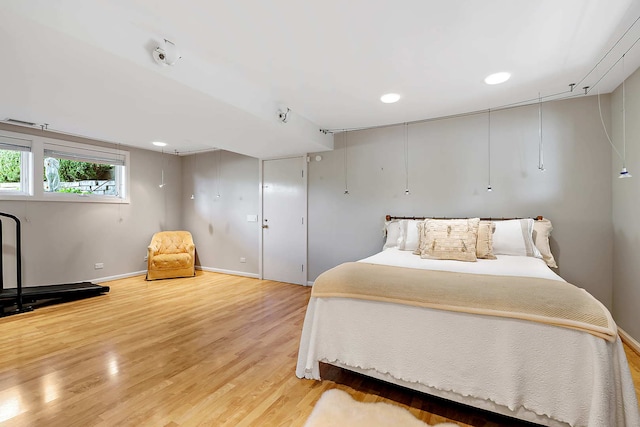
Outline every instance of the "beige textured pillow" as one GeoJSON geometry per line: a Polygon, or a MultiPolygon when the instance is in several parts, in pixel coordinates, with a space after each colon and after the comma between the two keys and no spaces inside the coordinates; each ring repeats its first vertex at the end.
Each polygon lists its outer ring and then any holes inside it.
{"type": "Polygon", "coordinates": [[[557,268],[558,267],[550,248],[549,237],[553,228],[550,220],[543,218],[544,219],[534,221],[533,226],[533,236],[534,244],[541,254],[543,259],[549,267],[557,268]]]}
{"type": "Polygon", "coordinates": [[[424,238],[421,243],[425,249],[421,254],[421,258],[428,258],[443,259],[475,262],[477,260],[476,253],[476,247],[479,223],[479,218],[472,219],[448,220],[434,220],[430,219],[425,221],[423,227],[424,238]]]}
{"type": "Polygon", "coordinates": [[[478,232],[476,248],[476,257],[480,259],[496,259],[496,257],[493,253],[492,237],[495,229],[495,224],[490,221],[480,221],[478,229],[478,232]]]}

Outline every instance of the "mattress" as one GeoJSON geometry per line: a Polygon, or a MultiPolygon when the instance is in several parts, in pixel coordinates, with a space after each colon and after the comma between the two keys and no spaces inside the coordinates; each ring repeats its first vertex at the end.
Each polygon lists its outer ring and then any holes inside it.
{"type": "MultiPolygon", "coordinates": [[[[620,339],[612,342],[579,331],[521,320],[444,311],[435,309],[346,298],[310,298],[302,333],[296,375],[301,378],[320,379],[319,362],[328,363],[434,395],[540,424],[556,426],[639,426],[640,420],[634,387],[620,339]]],[[[480,274],[539,277],[562,281],[542,260],[533,257],[499,256],[497,260],[480,260],[473,262],[425,260],[409,252],[391,248],[360,261],[409,268],[430,269],[480,274]]]]}

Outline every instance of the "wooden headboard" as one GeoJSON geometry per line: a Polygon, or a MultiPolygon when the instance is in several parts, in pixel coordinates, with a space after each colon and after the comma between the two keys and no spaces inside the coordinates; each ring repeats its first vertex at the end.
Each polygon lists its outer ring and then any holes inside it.
{"type": "MultiPolygon", "coordinates": [[[[386,221],[401,219],[418,220],[423,220],[427,218],[432,219],[461,219],[459,218],[435,217],[420,217],[398,216],[386,215],[386,221]]],[[[488,217],[490,218],[480,218],[481,220],[486,221],[500,221],[518,219],[523,219],[521,218],[504,218],[506,217],[498,218],[494,218],[488,217]]],[[[533,218],[536,220],[542,220],[544,216],[538,216],[533,218]]]]}

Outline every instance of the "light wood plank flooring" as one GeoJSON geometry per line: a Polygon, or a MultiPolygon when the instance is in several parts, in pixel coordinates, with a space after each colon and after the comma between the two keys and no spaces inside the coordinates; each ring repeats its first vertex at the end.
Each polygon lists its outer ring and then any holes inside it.
{"type": "MultiPolygon", "coordinates": [[[[300,380],[294,374],[299,339],[310,288],[213,273],[198,272],[197,278],[145,282],[141,276],[108,283],[112,290],[108,295],[38,308],[35,312],[0,319],[0,423],[5,426],[301,426],[324,390],[340,387],[360,401],[386,401],[408,408],[414,415],[431,424],[452,421],[464,426],[522,426],[526,424],[403,389],[328,366],[323,366],[323,382],[300,380]]],[[[640,357],[628,351],[637,391],[640,386],[640,357]]]]}

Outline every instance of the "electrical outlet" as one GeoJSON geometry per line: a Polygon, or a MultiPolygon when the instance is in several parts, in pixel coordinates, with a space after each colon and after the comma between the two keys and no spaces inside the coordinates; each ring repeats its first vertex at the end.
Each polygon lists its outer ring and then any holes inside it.
{"type": "Polygon", "coordinates": [[[98,270],[96,269],[102,269],[104,268],[104,264],[102,263],[96,263],[95,262],[94,269],[98,270]]]}
{"type": "Polygon", "coordinates": [[[240,263],[246,263],[246,259],[245,257],[241,257],[240,259],[240,263]]]}

